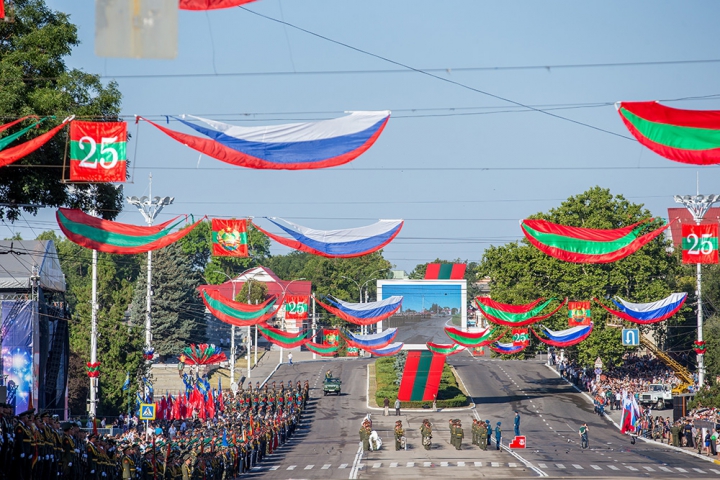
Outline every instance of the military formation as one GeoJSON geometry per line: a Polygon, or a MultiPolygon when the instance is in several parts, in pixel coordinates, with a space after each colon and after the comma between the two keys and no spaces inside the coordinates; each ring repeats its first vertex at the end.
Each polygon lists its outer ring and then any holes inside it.
{"type": "Polygon", "coordinates": [[[147,432],[142,432],[141,425],[114,436],[107,436],[81,429],[79,424],[72,422],[60,422],[58,417],[45,412],[38,415],[31,409],[14,416],[12,406],[0,402],[0,480],[46,480],[60,478],[74,480],[150,479],[161,480],[229,480],[253,468],[294,434],[308,399],[309,388],[307,380],[305,384],[270,386],[240,389],[234,397],[226,393],[225,411],[216,419],[204,422],[198,419],[183,420],[185,429],[175,430],[180,421],[159,421],[147,432]]]}

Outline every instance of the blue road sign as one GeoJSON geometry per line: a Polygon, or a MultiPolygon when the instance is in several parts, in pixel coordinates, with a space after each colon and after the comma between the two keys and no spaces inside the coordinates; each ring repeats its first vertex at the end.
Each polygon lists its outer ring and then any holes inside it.
{"type": "Polygon", "coordinates": [[[140,405],[140,411],[139,420],[155,420],[156,414],[156,403],[148,404],[144,403],[140,405]]]}
{"type": "Polygon", "coordinates": [[[622,344],[625,346],[637,346],[640,344],[639,329],[622,329],[622,344]]]}

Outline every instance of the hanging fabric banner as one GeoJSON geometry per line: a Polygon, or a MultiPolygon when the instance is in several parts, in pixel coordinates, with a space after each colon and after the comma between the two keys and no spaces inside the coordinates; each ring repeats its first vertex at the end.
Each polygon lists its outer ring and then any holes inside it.
{"type": "Polygon", "coordinates": [[[681,228],[682,234],[682,261],[686,264],[718,264],[718,223],[700,225],[690,224],[682,224],[681,228]]]}
{"type": "Polygon", "coordinates": [[[398,332],[398,328],[390,328],[382,332],[366,335],[355,335],[349,332],[341,330],[341,333],[345,339],[348,345],[365,349],[377,349],[382,348],[390,344],[394,339],[398,332]]]}
{"type": "Polygon", "coordinates": [[[323,333],[324,343],[328,345],[339,345],[339,341],[340,331],[337,329],[323,329],[323,333]]]}
{"type": "Polygon", "coordinates": [[[257,0],[179,0],[179,9],[184,10],[204,11],[207,10],[223,9],[236,7],[256,1],[257,0]]]}
{"type": "Polygon", "coordinates": [[[512,329],[512,342],[513,346],[522,346],[524,347],[529,346],[530,342],[529,333],[528,329],[512,329]]]}
{"type": "Polygon", "coordinates": [[[432,401],[437,395],[446,359],[445,355],[435,355],[429,351],[421,351],[415,350],[408,352],[398,392],[397,398],[401,401],[432,401]]]}
{"type": "Polygon", "coordinates": [[[369,325],[377,323],[395,314],[401,307],[403,296],[393,296],[383,300],[375,302],[363,303],[351,303],[342,301],[328,295],[326,300],[333,305],[326,304],[316,298],[316,303],[327,310],[331,313],[349,322],[359,325],[369,325]]]}
{"type": "Polygon", "coordinates": [[[181,118],[177,120],[209,138],[203,138],[174,131],[141,117],[136,117],[151,124],[172,138],[197,151],[218,160],[238,166],[257,169],[278,169],[295,170],[327,168],[345,164],[355,159],[372,146],[380,135],[388,121],[390,111],[354,112],[342,118],[314,122],[254,127],[242,127],[193,116],[186,116],[211,127],[201,126],[181,118]]]}
{"type": "Polygon", "coordinates": [[[336,356],[339,349],[339,345],[335,344],[336,345],[319,344],[309,341],[304,344],[307,349],[316,354],[323,356],[331,357],[336,356]]]}
{"type": "Polygon", "coordinates": [[[266,324],[258,324],[259,333],[269,341],[272,343],[285,348],[294,348],[304,344],[308,341],[305,337],[307,336],[308,332],[301,332],[297,334],[293,334],[271,327],[266,324]]]}
{"type": "Polygon", "coordinates": [[[247,219],[242,219],[238,220],[234,219],[228,220],[212,218],[212,242],[213,248],[212,252],[213,256],[248,257],[247,219]]]}
{"type": "Polygon", "coordinates": [[[495,335],[497,331],[497,327],[493,326],[494,327],[488,327],[481,331],[476,333],[465,332],[453,327],[445,327],[445,332],[450,338],[456,344],[470,348],[477,347],[481,347],[489,344],[495,341],[495,335]]]}
{"type": "Polygon", "coordinates": [[[544,300],[543,298],[539,298],[536,300],[527,304],[514,305],[498,302],[488,297],[476,297],[476,302],[485,306],[489,307],[509,313],[526,313],[538,306],[538,304],[544,300]]]}
{"type": "Polygon", "coordinates": [[[270,233],[253,222],[255,227],[269,237],[285,246],[311,254],[331,258],[349,258],[361,256],[378,251],[388,244],[398,235],[404,224],[403,220],[383,220],[368,226],[348,229],[323,231],[301,226],[285,220],[265,217],[271,222],[292,236],[294,240],[270,233]],[[290,226],[283,225],[275,220],[279,220],[290,226]]]}
{"type": "Polygon", "coordinates": [[[61,124],[45,133],[38,136],[33,139],[16,146],[0,151],[0,167],[6,166],[34,152],[41,147],[56,135],[72,118],[71,116],[61,124]]]}
{"type": "Polygon", "coordinates": [[[569,318],[569,326],[573,327],[581,325],[588,325],[592,322],[590,306],[590,301],[581,301],[579,302],[576,301],[572,302],[568,302],[569,318]]]}
{"type": "Polygon", "coordinates": [[[593,326],[592,322],[588,325],[582,325],[574,327],[561,331],[553,331],[545,327],[542,327],[545,334],[548,338],[546,339],[538,335],[533,328],[533,334],[542,342],[548,345],[560,348],[568,347],[579,343],[586,339],[592,332],[593,326]]]}
{"type": "Polygon", "coordinates": [[[309,302],[309,295],[287,295],[285,302],[285,319],[303,320],[308,318],[309,302]]]}
{"type": "Polygon", "coordinates": [[[633,136],[643,145],[654,152],[668,159],[678,162],[697,165],[710,165],[720,163],[720,111],[676,109],[662,105],[655,101],[644,102],[619,102],[616,106],[623,122],[633,136]]]}
{"type": "MultiPolygon", "coordinates": [[[[31,125],[20,130],[12,134],[6,136],[0,139],[0,150],[4,150],[7,146],[20,137],[50,117],[44,117],[31,125]]],[[[1,131],[15,124],[21,120],[16,121],[11,123],[3,126],[1,131]]]]}
{"type": "Polygon", "coordinates": [[[466,347],[458,344],[439,344],[431,342],[426,342],[426,345],[429,351],[439,355],[452,355],[464,351],[466,347]]]}
{"type": "Polygon", "coordinates": [[[504,343],[496,342],[489,346],[492,351],[499,354],[506,355],[515,354],[521,352],[527,347],[523,345],[519,346],[515,346],[511,343],[504,343]]]}
{"type": "Polygon", "coordinates": [[[225,353],[218,347],[213,344],[200,344],[198,345],[192,344],[188,347],[185,347],[183,351],[185,362],[190,365],[207,365],[219,363],[227,360],[225,353]]]}
{"type": "Polygon", "coordinates": [[[488,321],[501,325],[513,327],[519,327],[532,324],[548,318],[553,315],[563,307],[567,303],[568,299],[566,298],[553,310],[545,314],[540,314],[554,299],[551,298],[531,310],[524,313],[512,313],[485,306],[480,303],[476,304],[488,321]]]}
{"type": "Polygon", "coordinates": [[[124,254],[133,254],[144,253],[166,247],[182,238],[192,231],[203,219],[175,232],[170,231],[179,224],[184,220],[178,221],[171,225],[167,223],[161,225],[167,227],[160,230],[155,227],[142,227],[98,219],[77,209],[60,208],[56,214],[57,221],[61,229],[69,240],[86,248],[97,250],[105,253],[124,254]]]}
{"type": "Polygon", "coordinates": [[[203,286],[199,288],[203,302],[213,316],[226,323],[237,326],[249,326],[263,323],[273,317],[276,313],[275,308],[276,305],[281,305],[283,300],[278,301],[278,297],[273,297],[265,301],[263,304],[255,305],[237,302],[222,296],[219,291],[209,289],[203,286]]]}
{"type": "Polygon", "coordinates": [[[127,122],[96,122],[72,121],[70,125],[70,181],[83,182],[125,182],[127,158],[126,148],[127,138],[127,122]]]}
{"type": "Polygon", "coordinates": [[[564,261],[575,263],[609,263],[617,261],[634,253],[664,232],[670,225],[665,225],[647,232],[646,220],[623,228],[607,230],[565,226],[542,220],[532,220],[526,219],[521,222],[521,227],[528,241],[545,254],[564,261]]]}
{"type": "Polygon", "coordinates": [[[392,356],[397,354],[402,348],[404,344],[403,342],[396,342],[388,345],[384,347],[375,349],[366,348],[365,350],[375,356],[381,357],[388,356],[392,356]]]}
{"type": "Polygon", "coordinates": [[[618,297],[613,300],[618,309],[612,309],[604,305],[596,298],[593,300],[599,305],[612,314],[620,318],[634,323],[643,324],[647,324],[656,323],[667,319],[675,315],[682,307],[687,298],[687,292],[674,293],[663,299],[655,302],[645,303],[636,303],[628,302],[618,297]]]}

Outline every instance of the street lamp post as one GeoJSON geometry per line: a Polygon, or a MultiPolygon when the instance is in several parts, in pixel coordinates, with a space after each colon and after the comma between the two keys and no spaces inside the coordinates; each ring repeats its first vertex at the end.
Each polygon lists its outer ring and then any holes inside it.
{"type": "MultiPolygon", "coordinates": [[[[702,195],[698,194],[696,195],[674,196],[674,202],[683,204],[691,213],[696,224],[699,225],[712,204],[720,200],[720,196],[715,194],[707,195],[702,195]]],[[[703,342],[703,317],[701,293],[701,282],[702,280],[701,263],[696,263],[697,288],[696,294],[697,296],[697,320],[698,342],[703,342]]],[[[704,383],[705,372],[704,363],[704,354],[697,354],[698,382],[701,388],[704,383]]]]}
{"type": "MultiPolygon", "coordinates": [[[[173,203],[175,197],[152,197],[152,174],[150,174],[149,197],[144,196],[140,198],[133,196],[126,198],[128,202],[138,208],[138,209],[145,219],[148,226],[152,226],[154,220],[164,207],[173,203]]],[[[152,277],[152,252],[148,250],[147,263],[147,288],[146,297],[147,303],[145,329],[145,347],[147,351],[151,351],[152,339],[151,327],[152,277]]]]}
{"type": "MultiPolygon", "coordinates": [[[[305,280],[305,278],[300,278],[290,281],[282,290],[282,298],[284,299],[286,291],[293,282],[305,280]]],[[[284,309],[281,324],[281,330],[284,331],[285,329],[285,319],[286,311],[284,309]]],[[[283,359],[284,347],[280,346],[280,351],[279,364],[283,364],[283,359]]]]}
{"type": "MultiPolygon", "coordinates": [[[[235,382],[235,365],[236,357],[235,334],[235,325],[231,325],[231,345],[230,352],[231,356],[230,361],[230,379],[231,387],[235,382]]],[[[235,301],[236,293],[236,279],[234,279],[225,273],[223,272],[218,272],[225,276],[232,284],[232,300],[235,301]]]]}
{"type": "MultiPolygon", "coordinates": [[[[340,275],[340,277],[351,281],[358,287],[359,291],[359,303],[363,303],[363,289],[370,281],[378,279],[372,276],[380,272],[383,270],[376,270],[370,274],[368,279],[362,284],[351,278],[346,276],[340,275]]],[[[361,326],[361,333],[363,334],[367,333],[367,326],[361,326]]],[[[367,296],[367,291],[366,289],[365,302],[366,304],[368,299],[367,296]]]]}

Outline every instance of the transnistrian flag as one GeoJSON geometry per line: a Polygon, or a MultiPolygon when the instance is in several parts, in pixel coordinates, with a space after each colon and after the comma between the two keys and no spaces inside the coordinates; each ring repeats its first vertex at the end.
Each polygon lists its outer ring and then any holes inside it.
{"type": "Polygon", "coordinates": [[[72,121],[70,127],[70,180],[80,182],[126,182],[126,158],[127,126],[126,122],[94,122],[72,121]]]}
{"type": "Polygon", "coordinates": [[[214,218],[212,221],[212,233],[213,255],[216,256],[248,257],[247,219],[242,219],[239,220],[235,219],[227,220],[214,218]]]}
{"type": "Polygon", "coordinates": [[[590,301],[581,301],[577,302],[568,302],[569,318],[569,326],[572,327],[583,325],[588,326],[592,321],[590,305],[590,301]]]}
{"type": "Polygon", "coordinates": [[[682,224],[682,257],[683,263],[689,264],[718,263],[718,223],[701,225],[687,224],[682,224]]]}
{"type": "Polygon", "coordinates": [[[308,318],[308,310],[309,296],[305,295],[286,295],[285,310],[285,319],[292,319],[301,320],[308,318]]]}
{"type": "Polygon", "coordinates": [[[512,334],[513,346],[528,346],[530,342],[529,333],[529,329],[512,329],[512,334]]]}

